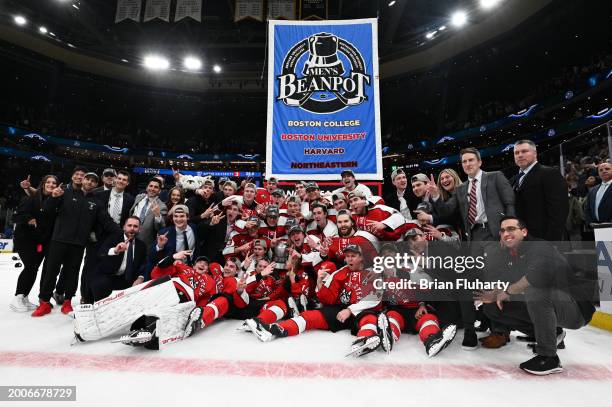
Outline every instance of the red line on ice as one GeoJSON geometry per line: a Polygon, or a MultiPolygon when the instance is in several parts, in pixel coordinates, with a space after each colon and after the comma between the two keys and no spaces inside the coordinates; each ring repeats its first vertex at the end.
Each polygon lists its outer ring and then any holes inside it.
{"type": "Polygon", "coordinates": [[[40,368],[55,367],[100,371],[163,373],[194,375],[293,378],[412,380],[442,379],[473,380],[516,379],[528,380],[557,379],[612,381],[612,366],[600,364],[573,364],[566,366],[564,373],[540,378],[521,372],[518,366],[495,364],[480,365],[433,363],[424,364],[414,363],[330,363],[228,360],[169,358],[150,356],[127,356],[93,355],[74,353],[65,353],[9,351],[0,353],[0,366],[40,368]]]}

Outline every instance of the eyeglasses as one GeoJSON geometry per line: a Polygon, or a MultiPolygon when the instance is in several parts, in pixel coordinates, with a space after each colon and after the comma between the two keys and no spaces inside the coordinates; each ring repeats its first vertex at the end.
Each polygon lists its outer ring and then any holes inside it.
{"type": "Polygon", "coordinates": [[[510,226],[506,228],[500,228],[500,232],[498,233],[503,234],[507,232],[510,233],[517,231],[516,230],[524,229],[520,227],[510,226]]]}

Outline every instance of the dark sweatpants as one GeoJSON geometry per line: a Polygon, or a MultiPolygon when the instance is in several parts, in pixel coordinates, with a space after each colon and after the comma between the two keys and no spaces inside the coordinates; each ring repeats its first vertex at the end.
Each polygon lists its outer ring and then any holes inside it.
{"type": "Polygon", "coordinates": [[[39,297],[43,301],[49,301],[56,285],[56,280],[61,269],[64,276],[64,281],[63,279],[65,299],[70,300],[76,293],[81,262],[83,257],[84,247],[55,241],[51,241],[47,261],[47,268],[39,297]]]}

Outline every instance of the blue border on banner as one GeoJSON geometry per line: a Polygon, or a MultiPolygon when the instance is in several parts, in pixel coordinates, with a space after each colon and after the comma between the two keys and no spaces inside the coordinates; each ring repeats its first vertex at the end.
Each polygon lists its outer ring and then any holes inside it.
{"type": "Polygon", "coordinates": [[[358,19],[353,20],[299,21],[270,20],[268,30],[269,39],[268,56],[268,108],[266,158],[266,175],[283,180],[339,180],[341,170],[352,170],[360,180],[383,180],[380,121],[377,19],[358,19]]]}

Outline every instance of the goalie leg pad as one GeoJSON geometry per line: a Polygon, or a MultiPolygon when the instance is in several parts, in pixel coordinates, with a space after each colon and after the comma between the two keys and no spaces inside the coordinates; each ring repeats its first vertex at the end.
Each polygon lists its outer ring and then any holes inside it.
{"type": "Polygon", "coordinates": [[[156,335],[159,339],[159,347],[182,340],[184,335],[185,326],[189,318],[190,313],[195,307],[195,302],[189,301],[190,302],[179,303],[170,307],[157,307],[146,312],[147,317],[157,317],[158,319],[156,325],[156,335]]]}
{"type": "Polygon", "coordinates": [[[108,297],[93,304],[84,304],[76,306],[74,310],[74,326],[75,334],[84,341],[97,340],[117,333],[127,328],[148,310],[156,308],[171,307],[179,303],[179,297],[172,282],[168,281],[151,287],[146,287],[146,283],[117,292],[108,297]]]}

